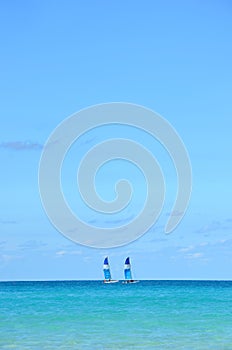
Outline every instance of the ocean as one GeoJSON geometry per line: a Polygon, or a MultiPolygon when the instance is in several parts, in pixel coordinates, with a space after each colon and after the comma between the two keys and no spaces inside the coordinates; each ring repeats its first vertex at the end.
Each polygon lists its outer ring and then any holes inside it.
{"type": "Polygon", "coordinates": [[[135,284],[104,284],[100,281],[56,281],[52,282],[0,282],[0,349],[39,349],[92,349],[186,349],[216,349],[232,349],[232,282],[226,281],[141,281],[135,284]]]}

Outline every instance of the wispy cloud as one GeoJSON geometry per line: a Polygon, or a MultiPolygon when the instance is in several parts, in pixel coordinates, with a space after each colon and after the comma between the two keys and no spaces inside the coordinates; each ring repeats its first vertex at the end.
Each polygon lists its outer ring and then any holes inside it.
{"type": "Polygon", "coordinates": [[[91,261],[92,259],[92,257],[90,256],[85,256],[83,259],[84,262],[87,263],[91,261]]]}
{"type": "Polygon", "coordinates": [[[176,250],[176,254],[175,254],[170,258],[173,260],[178,260],[182,259],[189,260],[196,260],[198,259],[202,261],[207,261],[207,259],[204,254],[208,252],[208,247],[204,246],[200,245],[202,244],[198,244],[196,245],[191,245],[184,247],[180,247],[176,250]]]}
{"type": "Polygon", "coordinates": [[[177,259],[178,258],[182,258],[191,260],[192,259],[200,259],[203,261],[209,261],[210,258],[216,254],[219,254],[223,252],[224,257],[228,252],[229,256],[231,254],[232,240],[231,238],[227,239],[220,239],[213,242],[212,241],[206,242],[207,241],[201,242],[195,245],[191,245],[184,247],[179,247],[176,252],[178,254],[173,257],[173,258],[177,259]]]}
{"type": "Polygon", "coordinates": [[[46,246],[47,246],[47,244],[43,242],[34,240],[29,240],[19,245],[20,250],[35,250],[43,248],[46,246]]]}
{"type": "Polygon", "coordinates": [[[15,224],[18,223],[14,220],[6,220],[0,219],[0,224],[5,225],[11,224],[15,224]]]}
{"type": "Polygon", "coordinates": [[[181,248],[177,251],[179,252],[182,253],[184,253],[188,252],[194,249],[195,247],[193,245],[189,245],[191,246],[181,248]]]}
{"type": "Polygon", "coordinates": [[[78,250],[71,250],[73,251],[65,250],[60,250],[55,253],[56,257],[61,258],[65,256],[72,255],[81,255],[82,253],[82,251],[78,250]]]}
{"type": "Polygon", "coordinates": [[[10,141],[6,142],[1,142],[0,144],[0,148],[5,149],[17,151],[35,150],[39,150],[43,149],[43,145],[37,142],[27,141],[10,141]]]}
{"type": "Polygon", "coordinates": [[[203,258],[203,253],[197,252],[195,253],[190,253],[185,256],[187,259],[196,259],[203,258]]]}
{"type": "Polygon", "coordinates": [[[215,245],[216,246],[220,246],[224,248],[229,248],[231,252],[232,244],[232,239],[230,238],[228,239],[222,239],[216,242],[215,245]]]}
{"type": "Polygon", "coordinates": [[[17,260],[21,259],[24,257],[21,255],[7,253],[5,254],[0,255],[0,263],[4,265],[6,265],[11,262],[17,260]]]}
{"type": "Polygon", "coordinates": [[[7,242],[5,241],[0,241],[0,249],[3,249],[7,242]]]}
{"type": "Polygon", "coordinates": [[[199,233],[207,233],[213,231],[223,230],[227,230],[229,227],[224,222],[218,221],[212,221],[212,222],[203,226],[194,232],[199,233]]]}

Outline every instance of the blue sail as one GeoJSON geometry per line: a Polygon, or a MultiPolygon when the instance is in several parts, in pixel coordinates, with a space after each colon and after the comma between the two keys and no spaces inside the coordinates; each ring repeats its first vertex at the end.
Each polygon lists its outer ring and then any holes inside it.
{"type": "Polygon", "coordinates": [[[103,268],[104,276],[105,280],[111,280],[110,266],[109,265],[108,258],[107,256],[104,260],[103,268]]]}
{"type": "Polygon", "coordinates": [[[128,256],[125,261],[124,270],[124,275],[126,280],[132,280],[132,276],[131,269],[130,260],[128,256]]]}

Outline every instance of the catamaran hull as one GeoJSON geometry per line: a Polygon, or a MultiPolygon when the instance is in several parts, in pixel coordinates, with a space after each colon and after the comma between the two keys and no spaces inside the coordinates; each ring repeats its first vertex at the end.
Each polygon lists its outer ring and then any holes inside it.
{"type": "Polygon", "coordinates": [[[121,282],[124,284],[128,284],[137,283],[140,281],[138,280],[135,280],[131,281],[125,281],[121,282]]]}
{"type": "Polygon", "coordinates": [[[120,282],[117,280],[111,280],[109,281],[103,281],[103,283],[108,284],[120,282]]]}

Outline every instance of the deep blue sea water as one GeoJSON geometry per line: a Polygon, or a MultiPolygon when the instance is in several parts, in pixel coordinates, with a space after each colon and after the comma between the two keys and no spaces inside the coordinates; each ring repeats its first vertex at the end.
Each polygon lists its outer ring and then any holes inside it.
{"type": "Polygon", "coordinates": [[[60,281],[56,282],[0,282],[0,349],[65,349],[177,349],[216,349],[232,349],[232,282],[215,281],[142,281],[136,284],[104,284],[99,281],[60,281]]]}

